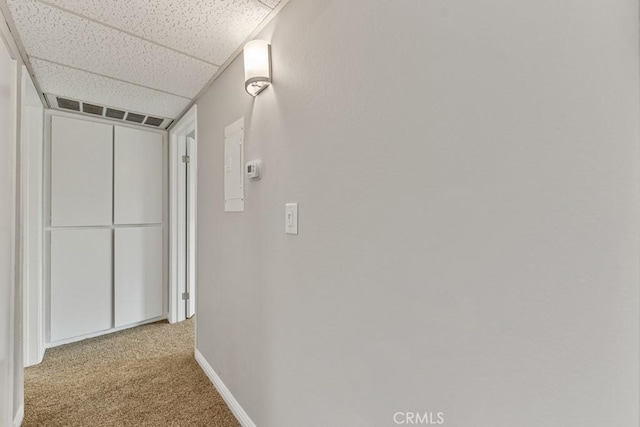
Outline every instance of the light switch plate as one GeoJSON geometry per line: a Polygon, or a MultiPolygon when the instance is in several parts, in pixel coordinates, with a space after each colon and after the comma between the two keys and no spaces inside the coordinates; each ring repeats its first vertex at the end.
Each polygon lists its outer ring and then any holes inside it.
{"type": "Polygon", "coordinates": [[[287,203],[285,206],[285,230],[286,234],[298,235],[298,203],[287,203]]]}

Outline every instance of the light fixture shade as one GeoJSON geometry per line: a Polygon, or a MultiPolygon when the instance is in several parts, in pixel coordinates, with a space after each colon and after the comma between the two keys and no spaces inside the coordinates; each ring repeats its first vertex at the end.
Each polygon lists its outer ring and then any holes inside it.
{"type": "Polygon", "coordinates": [[[247,43],[244,47],[245,88],[248,93],[254,97],[271,84],[271,72],[270,49],[269,43],[263,40],[254,40],[247,43]]]}

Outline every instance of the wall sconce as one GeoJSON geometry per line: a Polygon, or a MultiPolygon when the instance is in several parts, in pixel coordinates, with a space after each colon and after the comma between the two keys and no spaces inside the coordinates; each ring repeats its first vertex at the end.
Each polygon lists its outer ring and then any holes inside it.
{"type": "Polygon", "coordinates": [[[247,92],[254,97],[258,95],[263,90],[271,84],[271,69],[270,44],[263,40],[254,40],[245,44],[244,49],[245,86],[247,92]]]}

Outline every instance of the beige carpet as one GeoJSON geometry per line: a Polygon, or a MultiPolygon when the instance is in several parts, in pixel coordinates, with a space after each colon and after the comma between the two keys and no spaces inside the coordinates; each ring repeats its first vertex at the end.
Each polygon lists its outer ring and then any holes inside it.
{"type": "Polygon", "coordinates": [[[25,370],[25,418],[23,426],[155,426],[235,426],[239,425],[225,403],[204,374],[193,357],[194,326],[192,320],[173,325],[160,322],[48,350],[42,364],[25,370]]]}

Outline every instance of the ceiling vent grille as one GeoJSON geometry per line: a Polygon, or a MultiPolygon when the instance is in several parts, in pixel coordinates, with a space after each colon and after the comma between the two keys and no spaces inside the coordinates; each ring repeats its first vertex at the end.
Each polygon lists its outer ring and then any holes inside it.
{"type": "Polygon", "coordinates": [[[104,108],[100,106],[95,105],[86,103],[83,103],[83,112],[91,114],[98,115],[102,116],[103,114],[104,108]]]}
{"type": "Polygon", "coordinates": [[[174,120],[170,118],[157,117],[144,114],[86,102],[67,98],[51,94],[44,94],[51,108],[66,111],[71,111],[118,121],[123,121],[144,126],[160,129],[167,129],[174,120]]]}
{"type": "Polygon", "coordinates": [[[145,121],[144,123],[147,125],[154,126],[158,127],[159,126],[163,123],[164,119],[155,117],[148,116],[145,121]]]}
{"type": "Polygon", "coordinates": [[[63,98],[59,97],[56,97],[57,103],[60,109],[66,109],[76,111],[80,111],[80,102],[63,98]]]}
{"type": "Polygon", "coordinates": [[[107,108],[105,115],[106,117],[123,120],[125,116],[125,111],[109,108],[107,108]]]}
{"type": "Polygon", "coordinates": [[[145,116],[140,114],[129,112],[127,115],[126,120],[132,122],[139,123],[143,123],[145,116]]]}

